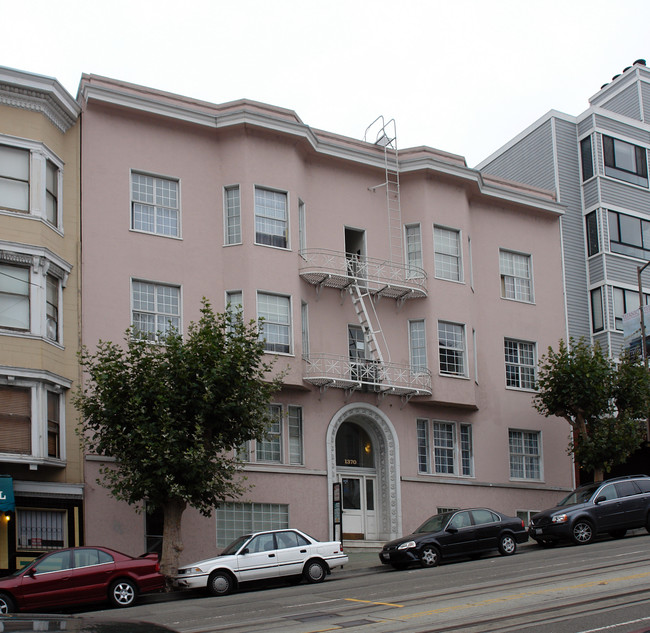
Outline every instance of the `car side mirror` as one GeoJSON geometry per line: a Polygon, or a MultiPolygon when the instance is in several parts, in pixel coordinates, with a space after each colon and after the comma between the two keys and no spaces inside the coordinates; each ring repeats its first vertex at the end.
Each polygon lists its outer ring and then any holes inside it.
{"type": "Polygon", "coordinates": [[[452,526],[448,526],[445,531],[451,534],[454,534],[458,532],[458,528],[452,526]]]}
{"type": "Polygon", "coordinates": [[[600,496],[596,498],[595,503],[597,505],[601,503],[602,502],[607,500],[605,496],[600,496]]]}
{"type": "Polygon", "coordinates": [[[250,552],[249,548],[245,548],[239,553],[242,554],[242,555],[245,554],[251,553],[250,552]]]}
{"type": "Polygon", "coordinates": [[[28,576],[33,577],[36,575],[36,569],[33,567],[26,572],[27,577],[28,576]]]}

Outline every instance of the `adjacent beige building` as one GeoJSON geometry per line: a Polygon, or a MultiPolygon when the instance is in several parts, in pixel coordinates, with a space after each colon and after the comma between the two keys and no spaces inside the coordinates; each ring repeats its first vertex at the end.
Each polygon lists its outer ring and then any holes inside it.
{"type": "Polygon", "coordinates": [[[83,459],[75,429],[77,417],[71,402],[71,392],[80,377],[76,354],[80,344],[80,154],[79,105],[56,79],[0,67],[0,470],[2,487],[0,498],[6,497],[9,503],[0,514],[0,570],[11,570],[46,550],[83,542],[83,459]],[[10,504],[11,493],[15,500],[15,509],[10,504]]]}

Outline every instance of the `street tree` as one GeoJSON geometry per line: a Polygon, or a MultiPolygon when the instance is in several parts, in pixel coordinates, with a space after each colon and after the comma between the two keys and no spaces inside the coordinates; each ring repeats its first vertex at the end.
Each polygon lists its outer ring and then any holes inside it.
{"type": "Polygon", "coordinates": [[[564,341],[560,341],[557,352],[549,347],[546,355],[540,359],[537,383],[538,391],[533,400],[533,406],[544,416],[557,416],[566,420],[571,428],[568,451],[582,469],[594,472],[594,479],[599,482],[613,466],[623,463],[642,444],[644,423],[650,412],[650,375],[637,355],[626,353],[616,362],[606,356],[598,345],[591,346],[582,339],[577,341],[570,339],[568,347],[564,341]]]}
{"type": "Polygon", "coordinates": [[[116,498],[138,508],[161,509],[164,517],[161,571],[168,578],[176,573],[182,548],[181,517],[188,504],[207,517],[222,501],[238,498],[248,487],[240,473],[239,449],[249,440],[264,438],[271,422],[268,405],[272,395],[281,388],[282,374],[272,376],[272,363],[264,362],[264,342],[259,337],[259,323],[244,323],[239,312],[229,310],[216,315],[205,298],[202,303],[200,321],[190,324],[186,335],[171,330],[154,342],[129,329],[126,333],[124,346],[101,340],[93,354],[84,346],[79,355],[85,378],[73,401],[81,414],[80,436],[88,451],[108,459],[101,467],[99,482],[116,498]]]}

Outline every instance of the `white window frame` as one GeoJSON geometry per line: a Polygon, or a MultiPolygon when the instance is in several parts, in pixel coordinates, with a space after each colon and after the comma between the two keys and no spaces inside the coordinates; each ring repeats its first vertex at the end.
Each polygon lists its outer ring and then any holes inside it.
{"type": "Polygon", "coordinates": [[[302,359],[308,359],[310,355],[309,323],[309,315],[308,304],[302,300],[301,305],[301,329],[302,351],[302,359]]]}
{"type": "Polygon", "coordinates": [[[408,333],[409,347],[409,356],[411,373],[415,374],[428,371],[427,351],[426,328],[426,324],[424,319],[413,319],[408,321],[409,327],[408,333]]]}
{"type": "Polygon", "coordinates": [[[182,331],[182,290],[180,285],[149,280],[138,278],[132,278],[130,295],[131,299],[131,318],[132,336],[137,337],[142,336],[148,340],[159,343],[164,342],[164,336],[173,326],[180,334],[182,331]],[[153,286],[154,292],[154,305],[153,310],[143,309],[141,305],[136,308],[135,292],[136,288],[136,284],[143,284],[153,286]],[[173,289],[177,291],[178,312],[176,314],[172,312],[165,312],[160,310],[160,300],[159,293],[164,288],[173,289]],[[136,313],[146,315],[153,315],[156,331],[138,329],[136,325],[135,320],[136,313]],[[168,324],[175,319],[178,323],[168,324]],[[161,319],[166,319],[166,322],[161,324],[161,319]]]}
{"type": "Polygon", "coordinates": [[[63,347],[63,290],[66,285],[72,266],[46,248],[0,241],[0,265],[28,269],[29,297],[29,326],[26,330],[0,326],[0,336],[4,335],[31,338],[39,338],[56,346],[63,347]],[[47,295],[48,277],[57,283],[58,320],[54,332],[48,327],[48,308],[47,295]]]}
{"type": "Polygon", "coordinates": [[[306,207],[305,203],[302,199],[298,199],[298,211],[299,233],[299,248],[301,254],[306,250],[307,246],[306,221],[306,207]]]}
{"type": "MultiPolygon", "coordinates": [[[[639,297],[638,288],[626,288],[614,286],[613,292],[615,328],[621,332],[623,329],[623,318],[624,314],[631,312],[639,309],[639,297]]],[[[650,305],[650,294],[643,292],[643,297],[644,305],[650,305]]]]}
{"type": "Polygon", "coordinates": [[[505,369],[506,375],[506,388],[527,391],[536,391],[536,386],[537,347],[535,342],[519,340],[505,336],[504,341],[505,369]],[[516,384],[509,384],[512,382],[516,382],[516,384]],[[516,355],[513,355],[513,348],[516,355]],[[524,362],[529,359],[531,362],[524,362]],[[527,378],[526,374],[530,374],[527,378]]]}
{"type": "Polygon", "coordinates": [[[421,226],[418,222],[414,224],[408,224],[404,226],[404,235],[407,271],[407,278],[417,278],[423,276],[423,256],[422,245],[421,226]]]}
{"type": "Polygon", "coordinates": [[[532,258],[530,254],[522,253],[502,248],[499,251],[499,267],[501,283],[501,296],[503,299],[527,303],[534,303],[533,274],[532,258]],[[522,275],[521,263],[526,261],[527,275],[522,275]]]}
{"type": "Polygon", "coordinates": [[[132,169],[130,173],[130,230],[155,236],[176,239],[181,239],[181,187],[179,179],[168,176],[148,173],[144,171],[132,169]],[[144,201],[136,198],[134,189],[135,177],[151,179],[153,195],[151,200],[144,201]],[[135,204],[152,209],[153,225],[152,229],[136,227],[136,220],[135,204]],[[167,198],[158,196],[159,184],[175,185],[175,207],[171,203],[165,204],[167,198]],[[165,223],[160,221],[158,213],[162,210],[171,216],[175,214],[176,231],[172,233],[164,230],[165,223]]]}
{"type": "Polygon", "coordinates": [[[64,164],[44,143],[0,134],[0,146],[6,146],[15,149],[29,151],[28,209],[24,210],[8,208],[0,203],[0,214],[20,215],[26,217],[41,220],[61,234],[63,233],[63,199],[62,201],[64,164]],[[56,205],[54,223],[49,216],[48,209],[48,174],[47,167],[49,161],[55,171],[56,205]]]}
{"type": "Polygon", "coordinates": [[[254,189],[254,216],[255,244],[285,250],[290,250],[289,227],[289,192],[276,189],[256,185],[254,189]],[[273,209],[266,204],[258,207],[258,193],[271,194],[275,201],[279,195],[284,199],[284,217],[275,217],[273,209]],[[266,223],[279,226],[283,225],[283,233],[274,232],[258,231],[258,222],[261,224],[266,223]],[[268,236],[272,243],[277,238],[282,236],[284,240],[284,245],[263,242],[265,241],[258,241],[258,236],[268,236]]]}
{"type": "Polygon", "coordinates": [[[242,243],[241,208],[241,190],[239,185],[224,186],[223,193],[223,199],[224,241],[225,246],[237,245],[242,243]],[[236,199],[233,195],[236,191],[236,199]]]}
{"type": "Polygon", "coordinates": [[[418,472],[422,474],[429,474],[439,476],[470,478],[474,477],[473,429],[471,424],[456,421],[421,418],[416,420],[417,432],[418,472]],[[440,437],[441,430],[445,433],[447,437],[440,437]],[[443,467],[442,459],[446,461],[446,467],[443,467]]]}
{"type": "Polygon", "coordinates": [[[438,279],[462,283],[464,280],[461,231],[457,229],[440,225],[434,225],[434,270],[435,278],[438,279]],[[454,252],[454,242],[456,252],[454,252]],[[449,265],[453,262],[455,265],[449,265]]]}
{"type": "MultiPolygon", "coordinates": [[[[293,350],[292,337],[292,303],[291,296],[274,293],[259,291],[257,293],[257,314],[259,320],[262,316],[265,320],[260,325],[259,331],[260,339],[265,340],[265,353],[285,355],[291,355],[293,350]],[[286,300],[287,304],[287,322],[285,323],[279,320],[273,320],[264,316],[269,314],[268,310],[262,311],[260,307],[260,297],[276,298],[286,300]],[[276,329],[278,334],[275,338],[279,338],[282,332],[286,332],[287,345],[288,349],[284,350],[269,349],[267,346],[272,345],[284,345],[279,340],[275,341],[270,341],[266,339],[266,334],[269,325],[276,329]]],[[[278,317],[283,316],[278,313],[278,317]]]]}
{"type": "Polygon", "coordinates": [[[543,481],[542,435],[540,431],[527,429],[508,428],[509,466],[510,480],[527,481],[543,481]],[[521,450],[513,451],[513,436],[521,437],[521,450]],[[527,446],[531,446],[529,440],[534,436],[536,440],[537,452],[531,452],[526,450],[527,446]],[[518,461],[516,470],[514,460],[518,461]],[[515,474],[520,472],[524,475],[515,474]]]}
{"type": "Polygon", "coordinates": [[[240,453],[240,459],[248,464],[255,464],[259,466],[273,465],[304,466],[304,410],[301,405],[273,403],[268,405],[271,416],[275,421],[269,430],[269,436],[263,440],[252,440],[244,444],[240,453]]]}
{"type": "Polygon", "coordinates": [[[43,370],[35,370],[0,366],[0,385],[4,387],[29,389],[30,393],[31,450],[30,454],[22,453],[0,452],[0,460],[7,463],[25,464],[35,468],[41,465],[48,465],[58,467],[65,467],[67,458],[66,451],[66,392],[72,387],[72,382],[59,376],[43,370]],[[48,395],[51,391],[58,396],[58,407],[59,427],[58,431],[59,453],[58,457],[48,455],[48,395]]]}
{"type": "Polygon", "coordinates": [[[466,378],[468,369],[467,366],[467,343],[466,328],[464,324],[441,320],[438,320],[438,340],[439,362],[439,371],[442,376],[457,377],[466,378]],[[461,371],[449,371],[443,368],[443,354],[448,352],[460,353],[460,357],[462,364],[461,371]],[[441,326],[446,328],[450,327],[453,328],[453,334],[454,342],[458,337],[458,333],[460,333],[461,346],[449,344],[449,337],[446,337],[444,342],[441,336],[441,326]]]}

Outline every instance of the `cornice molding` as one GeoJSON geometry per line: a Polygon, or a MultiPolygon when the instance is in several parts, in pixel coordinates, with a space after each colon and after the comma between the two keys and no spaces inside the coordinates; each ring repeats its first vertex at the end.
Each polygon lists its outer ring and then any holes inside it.
{"type": "MultiPolygon", "coordinates": [[[[371,143],[314,129],[303,123],[294,113],[268,105],[244,100],[223,104],[194,103],[183,97],[166,93],[157,93],[149,89],[92,76],[83,76],[78,95],[84,110],[92,100],[99,102],[216,129],[223,129],[239,126],[249,126],[302,139],[317,153],[345,161],[349,161],[384,170],[385,159],[383,149],[371,143]]],[[[428,147],[404,149],[399,156],[400,174],[425,170],[459,179],[472,184],[479,194],[496,200],[529,207],[558,216],[564,214],[564,207],[555,201],[549,192],[535,190],[516,183],[495,182],[481,174],[478,170],[469,168],[462,157],[448,154],[428,147]]]]}
{"type": "Polygon", "coordinates": [[[58,129],[65,134],[76,122],[81,110],[74,98],[55,79],[16,70],[0,66],[0,104],[41,113],[58,129]]]}

